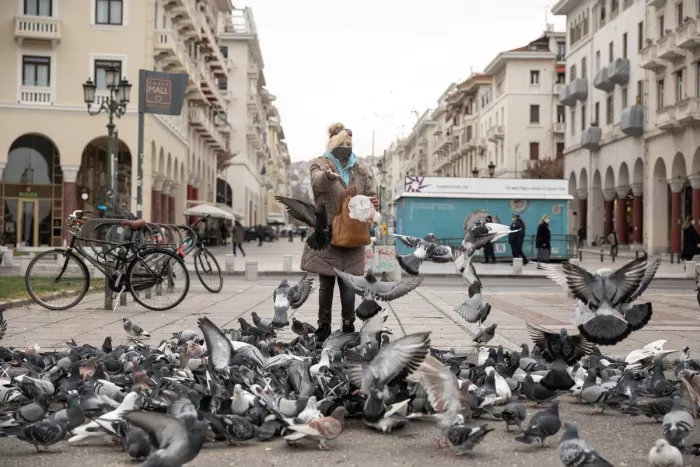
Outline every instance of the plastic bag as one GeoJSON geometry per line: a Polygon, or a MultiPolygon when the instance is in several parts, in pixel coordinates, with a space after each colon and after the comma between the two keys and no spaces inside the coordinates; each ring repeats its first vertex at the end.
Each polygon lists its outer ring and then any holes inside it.
{"type": "Polygon", "coordinates": [[[351,198],[348,204],[349,214],[350,218],[358,221],[371,223],[374,222],[379,222],[375,219],[379,219],[379,214],[375,209],[368,196],[361,195],[356,195],[351,198]]]}

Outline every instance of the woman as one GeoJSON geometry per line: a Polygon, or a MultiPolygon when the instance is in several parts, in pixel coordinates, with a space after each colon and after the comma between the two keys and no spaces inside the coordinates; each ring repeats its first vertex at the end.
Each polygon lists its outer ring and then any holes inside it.
{"type": "Polygon", "coordinates": [[[236,249],[238,248],[244,257],[246,256],[242,246],[243,241],[244,243],[245,229],[237,218],[233,227],[232,236],[232,241],[233,255],[236,256],[236,249]]]}
{"type": "Polygon", "coordinates": [[[683,246],[681,254],[681,259],[688,261],[692,260],[694,256],[700,253],[700,237],[696,231],[693,224],[693,217],[687,217],[683,226],[683,246]]]}
{"type": "Polygon", "coordinates": [[[536,246],[538,254],[537,259],[538,263],[537,268],[542,269],[541,265],[548,263],[551,252],[551,233],[549,227],[550,217],[545,214],[540,219],[536,235],[536,246]]]}
{"type": "MultiPolygon", "coordinates": [[[[310,161],[310,177],[315,204],[325,201],[329,222],[335,217],[339,202],[348,187],[355,187],[356,194],[370,197],[374,206],[378,209],[375,180],[367,166],[356,157],[352,150],[352,131],[344,128],[342,122],[329,126],[327,149],[324,155],[310,161]]],[[[331,333],[333,295],[336,279],[333,268],[355,275],[364,275],[364,247],[342,248],[331,245],[325,250],[312,250],[305,244],[301,262],[301,269],[319,275],[319,302],[317,342],[323,342],[331,333]]],[[[353,290],[338,278],[342,312],[342,333],[354,332],[355,308],[355,295],[353,290]]]]}

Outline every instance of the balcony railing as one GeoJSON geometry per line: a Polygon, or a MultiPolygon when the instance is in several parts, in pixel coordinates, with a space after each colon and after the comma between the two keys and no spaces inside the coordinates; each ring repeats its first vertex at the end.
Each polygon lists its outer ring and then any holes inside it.
{"type": "Polygon", "coordinates": [[[666,63],[658,57],[657,52],[657,44],[651,44],[641,50],[641,55],[640,66],[645,69],[655,71],[657,71],[666,67],[666,63]]]}
{"type": "Polygon", "coordinates": [[[51,42],[54,47],[61,41],[61,20],[50,17],[37,17],[31,16],[19,15],[15,17],[15,38],[20,45],[24,40],[45,41],[51,42]]]}
{"type": "Polygon", "coordinates": [[[667,34],[658,40],[657,51],[657,56],[662,59],[666,60],[671,61],[681,58],[684,56],[683,50],[678,48],[676,45],[676,32],[672,32],[667,34]]]}
{"type": "Polygon", "coordinates": [[[681,129],[681,124],[677,121],[676,117],[675,106],[667,106],[657,111],[657,115],[656,124],[659,129],[666,131],[673,132],[681,129]]]}
{"type": "Polygon", "coordinates": [[[53,105],[54,101],[52,91],[50,87],[28,86],[21,86],[19,94],[19,103],[23,104],[42,105],[53,105]]]}
{"type": "Polygon", "coordinates": [[[700,37],[698,34],[697,19],[688,17],[681,26],[677,27],[676,45],[681,48],[687,50],[693,50],[700,45],[700,37]]]}
{"type": "Polygon", "coordinates": [[[565,133],[565,122],[556,122],[552,124],[553,133],[557,134],[561,134],[565,133]]]}
{"type": "Polygon", "coordinates": [[[504,126],[502,125],[495,125],[493,126],[487,130],[487,138],[491,141],[495,141],[499,139],[502,139],[504,135],[504,126]]]}
{"type": "Polygon", "coordinates": [[[696,126],[700,123],[700,98],[690,97],[678,102],[675,109],[676,117],[680,124],[687,127],[696,126]]]}

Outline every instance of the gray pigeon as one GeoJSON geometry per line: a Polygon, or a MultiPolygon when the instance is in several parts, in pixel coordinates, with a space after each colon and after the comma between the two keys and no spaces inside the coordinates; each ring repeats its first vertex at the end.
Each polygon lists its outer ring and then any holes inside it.
{"type": "Polygon", "coordinates": [[[124,446],[131,459],[138,460],[145,458],[150,454],[152,447],[148,434],[142,429],[122,421],[127,425],[127,432],[124,441],[124,446]]]}
{"type": "Polygon", "coordinates": [[[563,435],[558,448],[558,454],[562,464],[567,467],[613,467],[613,465],[603,458],[595,451],[591,448],[585,440],[579,438],[578,431],[575,424],[564,422],[565,427],[563,435]]]}
{"type": "Polygon", "coordinates": [[[530,421],[526,429],[523,434],[515,438],[515,440],[527,444],[532,444],[535,440],[540,442],[542,447],[546,438],[554,435],[561,429],[561,421],[559,417],[559,400],[554,400],[550,406],[534,415],[530,421]]]}
{"type": "Polygon", "coordinates": [[[472,341],[480,344],[485,344],[492,340],[495,335],[495,330],[498,324],[494,323],[487,327],[481,327],[472,341]]]}
{"type": "Polygon", "coordinates": [[[291,328],[294,333],[300,336],[307,336],[316,332],[316,328],[312,325],[306,322],[299,321],[296,317],[292,317],[292,323],[291,328]]]}
{"type": "Polygon", "coordinates": [[[330,223],[326,209],[326,203],[322,201],[317,206],[297,199],[275,196],[275,199],[286,207],[289,214],[294,218],[304,223],[313,229],[310,233],[306,241],[310,248],[317,251],[325,249],[332,243],[332,220],[330,223]]]}
{"type": "Polygon", "coordinates": [[[676,396],[673,399],[673,407],[671,411],[664,416],[662,424],[662,432],[665,439],[673,446],[682,451],[685,446],[685,439],[690,433],[694,427],[694,419],[682,406],[680,397],[676,396]]]}
{"type": "Polygon", "coordinates": [[[4,310],[4,305],[0,305],[0,340],[2,340],[6,332],[8,327],[7,322],[4,318],[3,314],[4,310]]]}
{"type": "Polygon", "coordinates": [[[55,422],[48,420],[43,420],[38,422],[22,427],[17,434],[17,438],[35,446],[36,450],[40,451],[39,446],[47,447],[57,443],[65,438],[66,432],[65,427],[55,422]]]}
{"type": "Polygon", "coordinates": [[[442,246],[437,244],[437,240],[432,233],[422,239],[417,237],[394,234],[394,237],[398,238],[404,245],[410,248],[415,248],[412,253],[404,255],[397,255],[397,260],[401,268],[410,275],[418,276],[419,268],[423,261],[427,260],[437,263],[446,263],[453,260],[451,249],[447,246],[442,246]]]}
{"type": "Polygon", "coordinates": [[[462,242],[461,247],[467,256],[471,258],[475,252],[487,244],[504,237],[511,233],[520,230],[511,231],[509,226],[501,224],[484,222],[479,220],[468,230],[462,242]]]}
{"type": "Polygon", "coordinates": [[[133,323],[127,318],[123,318],[123,327],[126,332],[131,336],[135,338],[151,338],[150,334],[138,325],[133,323]]]}
{"type": "Polygon", "coordinates": [[[574,386],[575,382],[568,372],[568,367],[576,363],[584,356],[591,352],[593,345],[581,336],[569,336],[565,328],[561,328],[560,333],[553,333],[541,327],[527,323],[528,332],[534,343],[542,352],[542,357],[551,364],[550,369],[540,383],[547,388],[553,390],[567,390],[574,386]]]}
{"type": "Polygon", "coordinates": [[[178,345],[184,345],[185,343],[199,339],[199,335],[196,331],[188,330],[182,330],[184,331],[174,332],[172,338],[177,340],[178,345]]]}
{"type": "Polygon", "coordinates": [[[273,293],[274,307],[275,314],[271,324],[273,328],[281,328],[289,324],[287,313],[288,309],[297,309],[306,301],[312,289],[313,279],[309,278],[305,275],[296,285],[290,286],[287,280],[283,279],[280,284],[273,293]]]}
{"type": "Polygon", "coordinates": [[[462,455],[470,451],[478,444],[479,444],[488,433],[495,430],[493,428],[489,428],[488,424],[483,424],[478,426],[465,423],[464,417],[460,412],[456,417],[453,423],[447,431],[446,436],[448,442],[456,448],[458,455],[462,455]]]}
{"type": "Polygon", "coordinates": [[[203,335],[206,345],[209,362],[210,367],[218,372],[228,374],[230,370],[229,364],[233,351],[232,345],[230,340],[226,338],[222,330],[217,326],[207,317],[203,317],[198,319],[197,323],[203,335]]]}
{"type": "Polygon", "coordinates": [[[598,385],[595,370],[589,369],[583,384],[581,391],[577,397],[581,400],[589,404],[593,404],[596,409],[601,408],[600,413],[604,412],[605,409],[608,404],[614,402],[619,402],[619,398],[612,392],[598,385]]]}
{"type": "Polygon", "coordinates": [[[85,421],[85,417],[83,411],[80,406],[78,397],[74,394],[69,394],[67,397],[67,407],[59,411],[52,413],[49,417],[50,420],[61,425],[69,432],[71,432],[85,421]]]}
{"type": "Polygon", "coordinates": [[[481,291],[481,283],[477,281],[471,284],[468,289],[469,297],[468,299],[454,309],[463,319],[470,323],[474,323],[476,322],[483,323],[490,313],[491,305],[484,301],[481,291]]]}
{"type": "Polygon", "coordinates": [[[251,315],[254,325],[260,330],[265,331],[269,331],[273,330],[272,323],[268,320],[260,317],[254,310],[251,315]]]}
{"type": "Polygon", "coordinates": [[[504,409],[501,413],[502,418],[506,424],[506,431],[509,431],[509,427],[512,425],[517,426],[523,432],[522,424],[527,416],[527,412],[525,407],[522,403],[516,402],[510,402],[504,409]]]}
{"type": "Polygon", "coordinates": [[[334,268],[335,274],[348,286],[357,294],[363,297],[363,300],[355,312],[359,315],[372,316],[376,310],[376,306],[375,299],[386,301],[391,301],[403,297],[420,285],[423,280],[423,277],[415,277],[405,282],[379,281],[372,273],[371,269],[367,272],[365,276],[354,276],[334,268]]]}

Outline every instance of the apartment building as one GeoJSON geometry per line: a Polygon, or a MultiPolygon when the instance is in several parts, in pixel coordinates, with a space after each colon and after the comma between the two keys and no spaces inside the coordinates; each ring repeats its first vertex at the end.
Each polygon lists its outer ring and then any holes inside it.
{"type": "Polygon", "coordinates": [[[267,224],[287,223],[289,218],[285,207],[274,199],[276,195],[289,197],[291,193],[291,162],[278,109],[272,105],[269,110],[269,146],[270,152],[264,180],[264,185],[266,192],[266,220],[267,224]]]}

